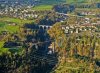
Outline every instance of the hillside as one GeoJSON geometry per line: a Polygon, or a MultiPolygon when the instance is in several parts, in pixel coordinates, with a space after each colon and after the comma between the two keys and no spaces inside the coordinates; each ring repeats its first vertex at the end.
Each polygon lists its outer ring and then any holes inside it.
{"type": "Polygon", "coordinates": [[[65,2],[70,3],[90,3],[94,2],[95,3],[100,2],[100,0],[68,0],[65,2]]]}
{"type": "Polygon", "coordinates": [[[40,4],[54,4],[65,3],[69,3],[67,4],[72,3],[93,3],[94,2],[95,3],[100,2],[100,0],[38,0],[42,3],[40,4]]]}
{"type": "Polygon", "coordinates": [[[67,1],[65,0],[40,0],[40,4],[54,4],[65,3],[67,1]]]}
{"type": "Polygon", "coordinates": [[[51,5],[63,3],[69,3],[67,4],[74,3],[93,3],[94,2],[95,3],[100,2],[100,0],[0,0],[0,2],[4,1],[9,2],[17,2],[27,4],[27,3],[30,4],[35,4],[33,3],[38,4],[43,4],[41,5],[47,4],[51,5]]]}

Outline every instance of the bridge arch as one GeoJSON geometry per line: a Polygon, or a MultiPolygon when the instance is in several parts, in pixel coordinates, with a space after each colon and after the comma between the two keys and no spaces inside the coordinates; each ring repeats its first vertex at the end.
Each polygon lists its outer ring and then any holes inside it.
{"type": "Polygon", "coordinates": [[[51,28],[53,26],[43,25],[38,25],[40,29],[41,28],[45,30],[47,30],[51,28]]]}

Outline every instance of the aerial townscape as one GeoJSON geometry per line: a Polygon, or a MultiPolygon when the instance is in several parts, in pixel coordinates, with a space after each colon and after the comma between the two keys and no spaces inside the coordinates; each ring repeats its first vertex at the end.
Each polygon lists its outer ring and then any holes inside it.
{"type": "Polygon", "coordinates": [[[100,0],[0,0],[0,73],[100,73],[100,0]]]}

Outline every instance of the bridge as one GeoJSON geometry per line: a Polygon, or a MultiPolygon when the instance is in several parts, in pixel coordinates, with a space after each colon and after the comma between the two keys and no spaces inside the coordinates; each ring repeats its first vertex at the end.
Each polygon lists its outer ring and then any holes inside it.
{"type": "Polygon", "coordinates": [[[42,29],[47,30],[51,28],[52,28],[52,26],[46,25],[38,25],[39,28],[44,28],[42,29]]]}

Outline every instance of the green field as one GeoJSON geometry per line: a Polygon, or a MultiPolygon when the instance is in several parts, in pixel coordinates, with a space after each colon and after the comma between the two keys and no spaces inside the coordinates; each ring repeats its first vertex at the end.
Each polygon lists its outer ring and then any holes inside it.
{"type": "Polygon", "coordinates": [[[53,6],[51,5],[41,5],[33,7],[33,10],[40,11],[48,10],[52,10],[53,6]]]}
{"type": "Polygon", "coordinates": [[[0,18],[0,34],[2,30],[3,31],[7,31],[11,33],[13,33],[19,30],[19,26],[24,24],[27,23],[31,23],[35,21],[31,20],[24,20],[16,18],[5,17],[1,17],[3,18],[0,18]],[[16,23],[15,27],[14,25],[7,25],[9,24],[13,24],[11,23],[16,23]]]}
{"type": "Polygon", "coordinates": [[[4,48],[3,49],[4,42],[2,41],[0,41],[0,55],[2,55],[4,53],[10,53],[9,50],[10,49],[4,48]]]}
{"type": "Polygon", "coordinates": [[[7,22],[3,23],[5,22],[0,22],[0,27],[1,25],[0,30],[0,34],[2,30],[3,31],[7,31],[11,33],[13,33],[19,30],[19,26],[18,25],[14,26],[7,25],[9,24],[7,22]]]}
{"type": "Polygon", "coordinates": [[[4,22],[0,22],[0,27],[4,27],[5,25],[5,23],[4,22]]]}
{"type": "Polygon", "coordinates": [[[1,19],[0,17],[0,21],[3,22],[10,22],[18,24],[22,24],[29,23],[33,22],[33,20],[25,20],[17,18],[4,17],[2,17],[1,19]]]}
{"type": "Polygon", "coordinates": [[[5,27],[0,28],[0,32],[3,31],[7,31],[11,33],[13,33],[19,30],[19,26],[9,26],[8,24],[4,26],[5,27]]]}

